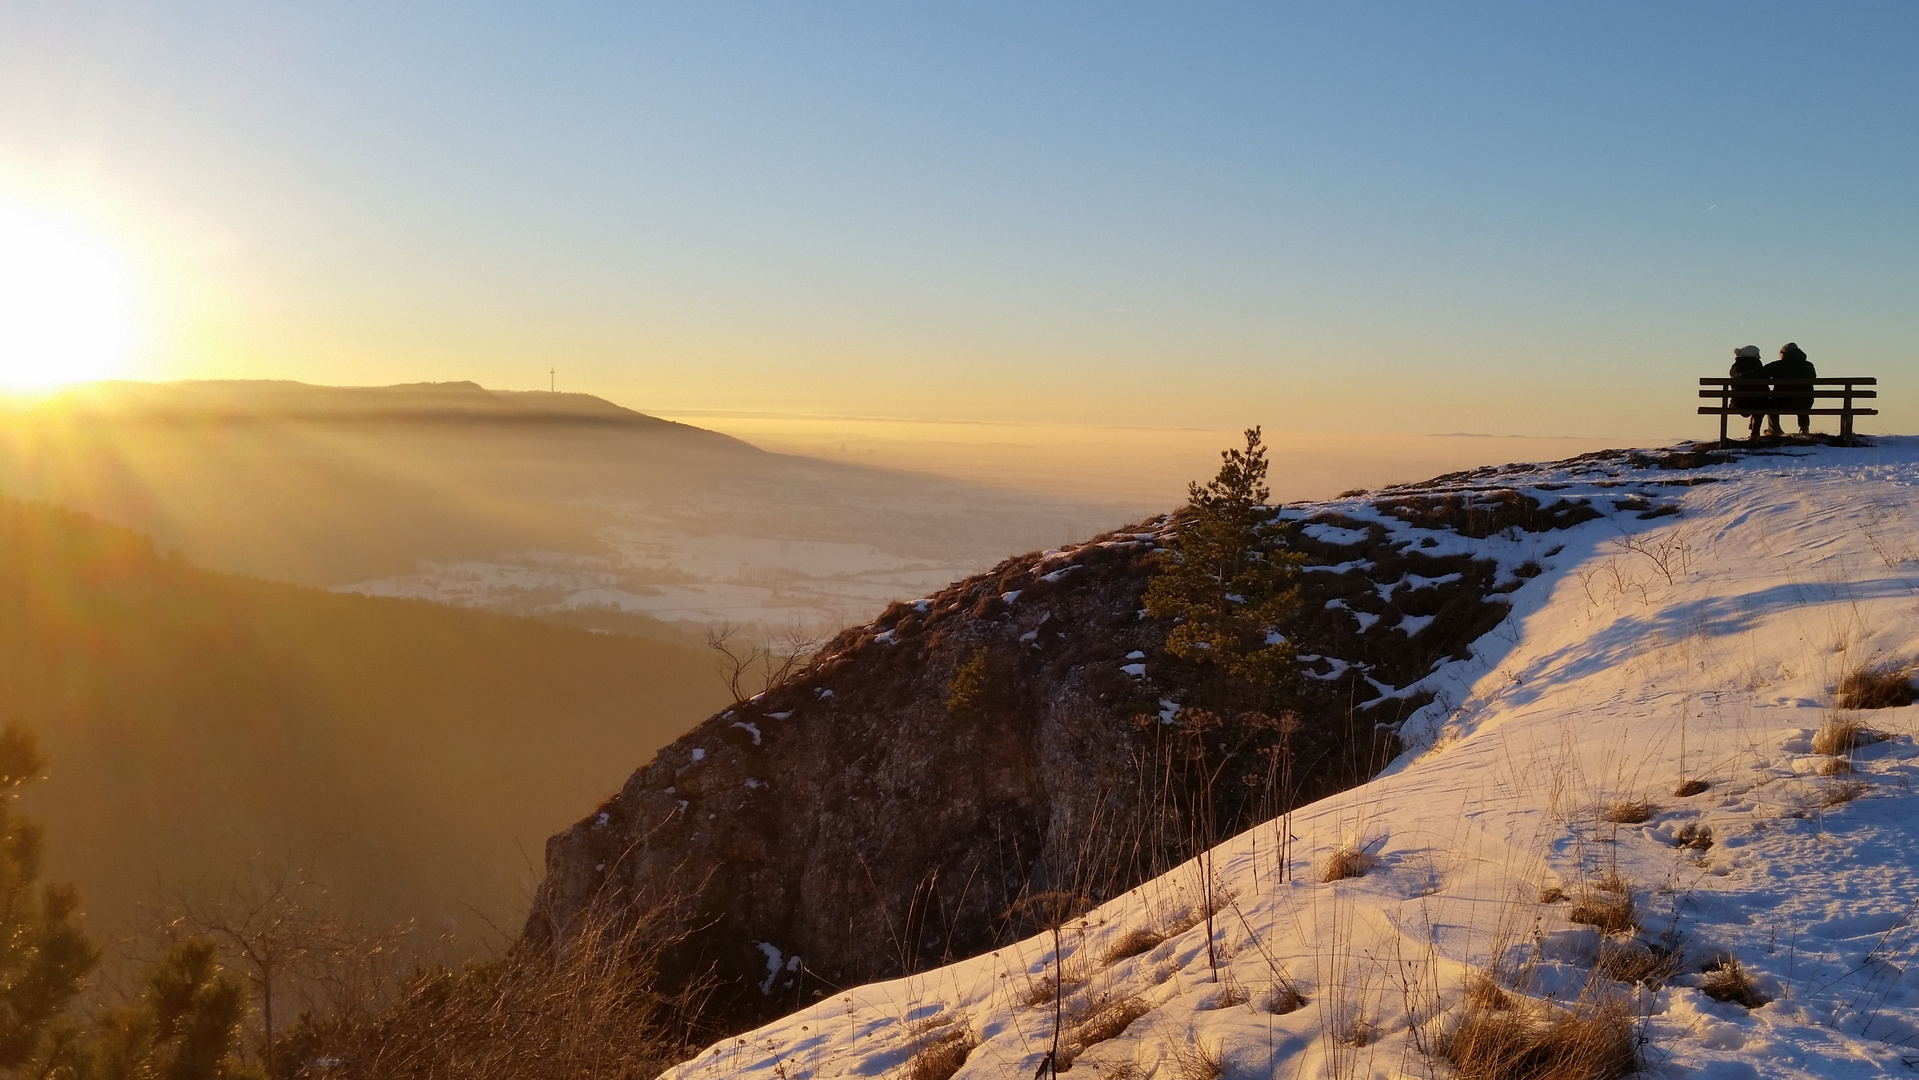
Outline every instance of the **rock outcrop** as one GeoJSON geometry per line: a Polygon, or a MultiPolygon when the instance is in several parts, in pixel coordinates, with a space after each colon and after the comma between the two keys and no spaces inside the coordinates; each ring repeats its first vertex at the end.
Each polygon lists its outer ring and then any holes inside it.
{"type": "Polygon", "coordinates": [[[1181,715],[1205,675],[1161,651],[1168,626],[1146,617],[1140,600],[1176,518],[1161,518],[1063,549],[1021,556],[838,635],[800,675],[708,720],[665,749],[587,818],[548,841],[545,878],[525,930],[529,945],[560,943],[590,903],[653,904],[669,892],[691,898],[675,916],[687,935],[669,957],[672,973],[716,972],[722,982],[708,1018],[718,1028],[743,1028],[830,991],[976,954],[1031,930],[1016,917],[1021,898],[1063,889],[1096,901],[1167,869],[1215,838],[1369,778],[1396,754],[1395,725],[1430,699],[1420,682],[1506,618],[1509,595],[1539,567],[1486,557],[1467,538],[1536,536],[1598,516],[1588,502],[1501,486],[1498,471],[1484,471],[1288,511],[1292,547],[1307,554],[1298,620],[1285,630],[1301,654],[1298,688],[1194,733],[1181,715]],[[1257,714],[1295,714],[1288,787],[1276,729],[1257,714]],[[978,693],[953,694],[970,663],[978,693]]]}

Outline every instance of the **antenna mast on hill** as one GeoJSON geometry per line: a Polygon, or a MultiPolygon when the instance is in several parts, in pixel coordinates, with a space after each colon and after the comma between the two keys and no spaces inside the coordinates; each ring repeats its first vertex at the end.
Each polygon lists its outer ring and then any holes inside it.
{"type": "Polygon", "coordinates": [[[550,383],[549,388],[549,392],[556,392],[556,370],[550,367],[549,372],[549,377],[550,383]]]}

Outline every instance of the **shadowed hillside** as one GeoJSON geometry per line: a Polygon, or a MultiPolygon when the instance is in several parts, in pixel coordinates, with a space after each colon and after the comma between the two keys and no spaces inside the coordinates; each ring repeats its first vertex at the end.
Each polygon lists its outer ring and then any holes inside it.
{"type": "Polygon", "coordinates": [[[95,926],[117,930],[163,879],[224,882],[253,854],[296,855],[316,849],[322,870],[352,913],[371,919],[419,918],[426,927],[469,934],[513,917],[538,870],[540,842],[721,700],[708,658],[685,646],[415,602],[330,593],[206,571],[157,553],[147,537],[70,512],[9,500],[0,503],[0,710],[39,729],[51,766],[28,800],[49,831],[53,876],[78,882],[95,926]]]}

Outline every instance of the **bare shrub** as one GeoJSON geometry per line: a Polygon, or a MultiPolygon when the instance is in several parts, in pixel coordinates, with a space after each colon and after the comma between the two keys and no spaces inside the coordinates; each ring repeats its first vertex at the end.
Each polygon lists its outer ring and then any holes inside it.
{"type": "Polygon", "coordinates": [[[1772,1000],[1759,991],[1751,975],[1736,958],[1724,957],[1715,962],[1702,977],[1699,986],[1701,992],[1718,1001],[1736,1003],[1748,1009],[1756,1009],[1772,1000]]]}
{"type": "Polygon", "coordinates": [[[1597,887],[1589,887],[1575,900],[1567,916],[1570,922],[1592,925],[1609,934],[1637,933],[1640,928],[1636,918],[1636,908],[1629,889],[1607,887],[1609,883],[1603,883],[1597,887]]]}
{"type": "Polygon", "coordinates": [[[1709,849],[1714,843],[1712,827],[1696,822],[1690,822],[1680,828],[1675,834],[1675,844],[1680,847],[1701,850],[1709,849]]]}
{"type": "Polygon", "coordinates": [[[1711,786],[1709,782],[1695,778],[1688,778],[1680,782],[1672,792],[1675,797],[1690,797],[1707,791],[1711,786]]]}
{"type": "Polygon", "coordinates": [[[1102,957],[1102,963],[1110,964],[1142,954],[1158,946],[1166,940],[1166,935],[1147,928],[1139,928],[1128,932],[1106,950],[1102,957]]]}
{"type": "Polygon", "coordinates": [[[1534,1007],[1495,1010],[1467,1007],[1459,1025],[1436,1043],[1439,1056],[1454,1066],[1458,1080],[1620,1080],[1639,1068],[1632,1014],[1622,1000],[1610,999],[1576,1004],[1571,1010],[1550,1020],[1542,1020],[1534,1007]]]}
{"type": "Polygon", "coordinates": [[[1601,816],[1603,820],[1615,824],[1639,824],[1648,821],[1658,809],[1655,805],[1644,799],[1619,799],[1611,802],[1603,810],[1601,816]]]}
{"type": "Polygon", "coordinates": [[[1870,786],[1866,781],[1855,779],[1831,781],[1821,786],[1818,796],[1818,805],[1822,808],[1828,808],[1853,801],[1862,796],[1868,791],[1870,786]]]}
{"type": "Polygon", "coordinates": [[[1191,1044],[1173,1046],[1170,1051],[1173,1066],[1172,1073],[1174,1080],[1218,1080],[1223,1074],[1223,1063],[1220,1048],[1216,1045],[1210,1048],[1196,1040],[1191,1044]]]}
{"type": "Polygon", "coordinates": [[[1321,883],[1330,883],[1363,875],[1376,864],[1376,860],[1359,846],[1349,844],[1341,847],[1332,853],[1322,871],[1319,879],[1321,883]]]}
{"type": "Polygon", "coordinates": [[[1858,667],[1846,673],[1838,684],[1835,702],[1841,709],[1875,709],[1906,706],[1919,700],[1919,694],[1912,681],[1917,668],[1913,664],[1902,663],[1858,667]]]}
{"type": "Polygon", "coordinates": [[[969,1029],[961,1028],[946,1032],[916,1053],[906,1067],[906,1080],[948,1080],[960,1070],[978,1042],[969,1029]]]}

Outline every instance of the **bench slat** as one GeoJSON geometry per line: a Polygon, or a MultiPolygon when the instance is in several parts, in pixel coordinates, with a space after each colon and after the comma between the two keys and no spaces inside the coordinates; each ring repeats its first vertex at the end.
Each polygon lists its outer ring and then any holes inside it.
{"type": "MultiPolygon", "coordinates": [[[[1810,390],[1797,387],[1793,387],[1782,390],[1768,390],[1761,387],[1738,388],[1731,391],[1735,396],[1746,395],[1785,395],[1790,396],[1835,399],[1851,398],[1856,400],[1877,398],[1877,390],[1828,390],[1824,389],[1810,390]]],[[[1703,389],[1698,392],[1700,398],[1720,398],[1726,396],[1727,391],[1716,389],[1703,389]]]]}
{"type": "MultiPolygon", "coordinates": [[[[1842,408],[1812,408],[1808,409],[1781,409],[1780,415],[1852,415],[1857,416],[1878,415],[1878,410],[1865,408],[1846,409],[1842,408]]],[[[1743,416],[1751,412],[1757,412],[1763,415],[1770,414],[1771,409],[1746,409],[1700,406],[1697,412],[1701,415],[1718,415],[1743,416]]]]}
{"type": "MultiPolygon", "coordinates": [[[[1811,379],[1779,380],[1798,387],[1807,383],[1816,384],[1876,385],[1877,381],[1876,377],[1820,377],[1811,379]]],[[[1701,377],[1699,381],[1701,385],[1722,385],[1745,381],[1757,381],[1760,377],[1701,377]]]]}

